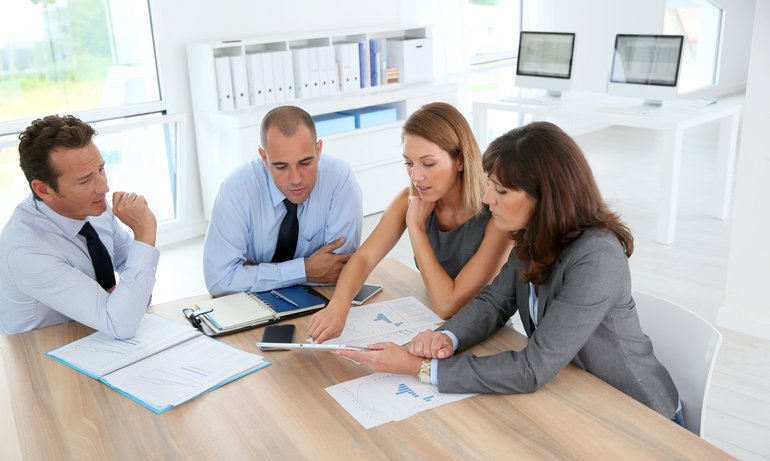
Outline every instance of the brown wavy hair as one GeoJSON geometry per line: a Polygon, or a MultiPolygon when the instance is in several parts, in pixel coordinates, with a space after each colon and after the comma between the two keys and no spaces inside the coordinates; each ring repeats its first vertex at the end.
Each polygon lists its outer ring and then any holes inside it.
{"type": "Polygon", "coordinates": [[[604,228],[614,233],[623,245],[626,254],[629,258],[633,251],[633,237],[630,230],[610,208],[603,199],[590,167],[581,149],[573,139],[557,126],[548,122],[534,122],[507,132],[492,142],[483,157],[483,167],[487,174],[494,173],[502,187],[523,191],[537,202],[528,227],[510,234],[515,243],[514,252],[523,263],[520,274],[523,280],[535,284],[542,284],[548,277],[554,264],[563,250],[581,235],[584,230],[591,228],[604,228]]]}

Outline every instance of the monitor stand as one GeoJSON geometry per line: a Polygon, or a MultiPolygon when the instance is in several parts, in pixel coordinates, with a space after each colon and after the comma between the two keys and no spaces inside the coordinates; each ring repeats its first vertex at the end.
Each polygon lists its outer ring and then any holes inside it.
{"type": "Polygon", "coordinates": [[[551,106],[556,104],[561,101],[561,97],[562,93],[559,91],[549,90],[545,92],[541,90],[528,90],[520,90],[514,95],[502,98],[502,101],[514,103],[522,105],[541,106],[551,106]]]}
{"type": "Polygon", "coordinates": [[[660,107],[664,104],[662,100],[652,99],[644,99],[644,104],[645,106],[656,107],[660,107]]]}

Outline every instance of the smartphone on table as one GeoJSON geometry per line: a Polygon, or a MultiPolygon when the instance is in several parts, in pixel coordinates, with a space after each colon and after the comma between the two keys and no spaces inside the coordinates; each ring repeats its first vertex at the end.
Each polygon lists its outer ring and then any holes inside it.
{"type": "Polygon", "coordinates": [[[377,293],[382,290],[383,286],[374,284],[364,284],[360,291],[356,294],[352,301],[352,305],[361,305],[377,293]]]}
{"type": "MultiPolygon", "coordinates": [[[[278,324],[276,325],[269,325],[265,327],[261,343],[262,342],[269,343],[292,343],[295,329],[295,325],[291,324],[278,324]]],[[[287,349],[268,347],[262,347],[261,350],[270,351],[287,350],[287,349]]]]}

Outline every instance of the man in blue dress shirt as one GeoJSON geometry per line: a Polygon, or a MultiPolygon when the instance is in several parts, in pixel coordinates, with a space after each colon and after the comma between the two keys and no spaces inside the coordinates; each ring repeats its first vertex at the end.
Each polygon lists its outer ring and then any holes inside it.
{"type": "Polygon", "coordinates": [[[281,106],[267,113],[262,123],[260,157],[234,170],[222,184],[212,210],[210,222],[204,242],[204,276],[209,292],[214,296],[244,291],[263,291],[296,284],[313,283],[335,283],[344,264],[359,245],[362,229],[362,194],[349,165],[340,159],[321,155],[322,141],[318,140],[314,123],[307,112],[295,106],[281,106]],[[293,217],[296,212],[295,229],[286,258],[279,258],[279,241],[287,223],[293,217]]]}
{"type": "Polygon", "coordinates": [[[7,335],[74,320],[117,338],[133,338],[150,301],[159,254],[155,246],[157,223],[144,198],[134,193],[114,192],[111,207],[105,197],[109,190],[102,156],[91,138],[96,134],[93,128],[75,117],[51,115],[34,121],[19,136],[20,164],[33,193],[18,205],[0,235],[0,333],[7,335]],[[118,223],[117,218],[134,231],[134,238],[118,223]],[[115,269],[120,273],[120,283],[115,283],[115,269]]]}

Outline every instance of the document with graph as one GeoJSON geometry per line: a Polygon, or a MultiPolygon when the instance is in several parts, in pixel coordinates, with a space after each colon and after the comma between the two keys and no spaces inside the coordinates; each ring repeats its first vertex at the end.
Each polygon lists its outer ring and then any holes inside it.
{"type": "Polygon", "coordinates": [[[367,430],[371,428],[392,421],[398,421],[423,411],[470,397],[477,394],[440,394],[435,386],[420,383],[416,377],[392,374],[375,373],[370,375],[328,387],[326,391],[367,430]]]}
{"type": "Polygon", "coordinates": [[[206,336],[196,329],[151,313],[144,315],[136,336],[127,340],[115,339],[103,333],[98,332],[48,352],[47,355],[89,376],[102,382],[156,413],[161,413],[202,394],[271,364],[258,355],[248,353],[206,336]]]}
{"type": "Polygon", "coordinates": [[[373,343],[390,341],[400,345],[404,345],[413,339],[418,333],[427,329],[434,329],[444,321],[434,312],[412,296],[350,308],[345,325],[340,337],[327,341],[326,344],[343,344],[359,346],[365,346],[373,343]]]}

